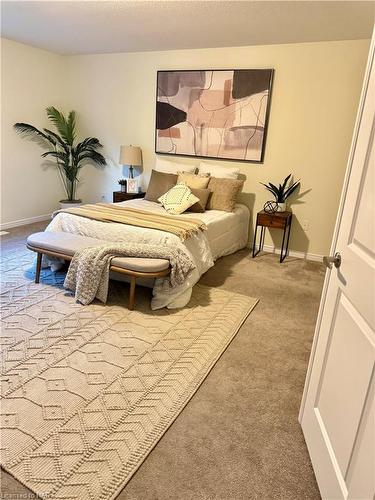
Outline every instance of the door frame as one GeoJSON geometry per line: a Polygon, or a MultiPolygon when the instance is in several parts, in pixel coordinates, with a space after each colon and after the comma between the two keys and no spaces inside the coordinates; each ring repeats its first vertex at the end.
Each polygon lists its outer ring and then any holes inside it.
{"type": "MultiPolygon", "coordinates": [[[[353,161],[359,132],[360,125],[364,110],[364,105],[369,83],[371,69],[374,64],[375,54],[375,27],[374,27],[370,45],[367,63],[363,82],[360,100],[355,123],[345,175],[343,185],[331,246],[330,255],[335,255],[338,237],[344,206],[346,198],[353,165],[353,161]]],[[[331,270],[327,269],[324,282],[321,298],[314,335],[304,387],[298,419],[301,424],[306,402],[307,394],[309,389],[311,374],[316,352],[327,293],[331,275],[331,270]]]]}

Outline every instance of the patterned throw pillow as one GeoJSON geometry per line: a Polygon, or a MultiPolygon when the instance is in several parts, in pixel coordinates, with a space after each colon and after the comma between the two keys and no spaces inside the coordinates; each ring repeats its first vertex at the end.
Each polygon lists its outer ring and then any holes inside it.
{"type": "Polygon", "coordinates": [[[192,194],[190,188],[183,183],[178,183],[158,199],[167,212],[171,214],[177,215],[182,213],[199,201],[199,198],[192,194]]]}

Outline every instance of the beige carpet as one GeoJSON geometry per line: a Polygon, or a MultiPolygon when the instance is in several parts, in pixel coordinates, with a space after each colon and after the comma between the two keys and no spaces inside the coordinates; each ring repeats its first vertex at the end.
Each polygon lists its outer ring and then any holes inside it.
{"type": "Polygon", "coordinates": [[[115,498],[150,451],[192,396],[255,305],[258,300],[231,292],[199,285],[195,287],[192,300],[188,307],[174,312],[166,310],[151,312],[146,299],[141,300],[134,312],[119,305],[127,289],[122,283],[111,286],[111,302],[107,305],[79,306],[61,287],[63,276],[44,271],[41,285],[32,284],[31,254],[21,249],[18,254],[2,263],[2,346],[3,366],[2,385],[3,397],[1,405],[2,423],[1,463],[5,469],[42,498],[94,500],[115,498]]]}

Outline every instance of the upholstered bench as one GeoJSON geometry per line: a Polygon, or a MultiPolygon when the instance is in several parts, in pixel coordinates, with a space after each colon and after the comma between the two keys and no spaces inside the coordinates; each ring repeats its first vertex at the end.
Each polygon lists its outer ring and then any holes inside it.
{"type": "MultiPolygon", "coordinates": [[[[48,231],[31,234],[27,239],[27,248],[33,251],[37,252],[37,260],[35,282],[39,283],[42,259],[43,254],[50,256],[60,258],[69,261],[73,258],[75,252],[82,249],[101,245],[108,244],[108,241],[98,239],[64,232],[51,232],[48,231]]],[[[130,277],[130,291],[128,307],[133,310],[135,301],[135,287],[137,278],[160,278],[168,275],[170,271],[170,264],[168,260],[164,259],[158,259],[127,257],[116,257],[111,260],[110,270],[114,272],[126,275],[130,277]]]]}

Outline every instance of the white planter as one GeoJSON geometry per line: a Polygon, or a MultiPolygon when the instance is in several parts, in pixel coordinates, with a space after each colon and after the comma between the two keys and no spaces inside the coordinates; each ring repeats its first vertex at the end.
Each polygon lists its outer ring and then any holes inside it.
{"type": "Polygon", "coordinates": [[[60,200],[60,208],[63,209],[67,208],[76,207],[82,205],[82,200],[76,200],[72,201],[64,200],[60,200]]]}
{"type": "Polygon", "coordinates": [[[278,205],[277,212],[285,212],[287,210],[286,203],[287,202],[282,203],[278,202],[278,205]]]}

